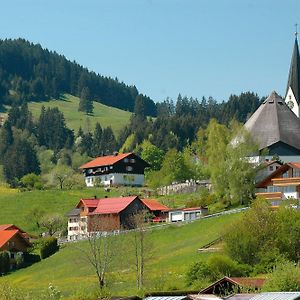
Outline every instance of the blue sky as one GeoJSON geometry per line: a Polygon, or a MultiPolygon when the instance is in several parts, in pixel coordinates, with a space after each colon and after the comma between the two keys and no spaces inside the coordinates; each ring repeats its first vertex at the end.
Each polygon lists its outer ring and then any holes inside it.
{"type": "Polygon", "coordinates": [[[0,39],[21,37],[55,51],[102,75],[116,77],[130,85],[136,85],[139,91],[149,96],[156,101],[162,101],[168,96],[176,100],[178,94],[196,97],[211,96],[219,101],[227,100],[230,94],[252,90],[262,96],[267,95],[273,90],[284,95],[294,40],[295,23],[299,23],[298,27],[300,32],[300,0],[294,0],[180,0],[20,0],[0,0],[1,7],[0,28],[0,39]]]}

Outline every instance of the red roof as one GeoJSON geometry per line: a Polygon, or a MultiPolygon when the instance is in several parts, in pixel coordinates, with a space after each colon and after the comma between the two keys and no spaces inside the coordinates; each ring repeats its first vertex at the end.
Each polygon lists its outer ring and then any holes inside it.
{"type": "Polygon", "coordinates": [[[136,196],[129,196],[131,197],[126,197],[108,198],[98,199],[98,205],[94,212],[90,213],[91,215],[98,214],[117,214],[124,210],[125,208],[137,198],[140,199],[136,196]]]}
{"type": "Polygon", "coordinates": [[[76,207],[78,208],[79,204],[82,203],[83,203],[83,205],[87,207],[96,208],[98,204],[99,200],[100,199],[96,199],[92,198],[94,199],[81,199],[79,203],[78,203],[76,207]]]}
{"type": "Polygon", "coordinates": [[[17,230],[4,230],[0,231],[0,249],[16,234],[20,231],[16,229],[17,230]]]}
{"type": "Polygon", "coordinates": [[[106,156],[97,157],[97,158],[81,166],[80,169],[92,168],[94,167],[107,166],[112,165],[128,156],[132,154],[133,153],[123,153],[121,154],[106,156]]]}
{"type": "Polygon", "coordinates": [[[166,206],[158,202],[157,200],[153,199],[142,199],[142,202],[152,211],[158,211],[156,210],[164,211],[168,211],[171,209],[166,206]]]}
{"type": "Polygon", "coordinates": [[[14,226],[13,224],[4,224],[0,225],[0,231],[6,230],[14,226]]]}
{"type": "Polygon", "coordinates": [[[259,288],[263,286],[265,282],[265,279],[263,278],[259,278],[241,277],[229,277],[230,279],[240,285],[245,286],[255,287],[259,287],[259,288]]]}

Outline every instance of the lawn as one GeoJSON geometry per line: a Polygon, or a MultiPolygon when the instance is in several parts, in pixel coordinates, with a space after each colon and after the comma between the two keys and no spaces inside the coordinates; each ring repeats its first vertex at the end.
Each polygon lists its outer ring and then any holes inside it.
{"type": "MultiPolygon", "coordinates": [[[[197,249],[220,236],[227,225],[240,216],[240,214],[235,214],[214,218],[197,220],[189,225],[175,224],[159,229],[154,230],[147,236],[148,244],[147,252],[149,256],[146,266],[145,275],[145,282],[146,290],[163,290],[186,289],[185,280],[185,274],[190,265],[198,260],[203,260],[212,254],[204,253],[198,253],[197,249]]],[[[37,294],[47,289],[49,282],[53,284],[66,295],[74,294],[78,289],[84,290],[88,290],[96,287],[96,278],[90,265],[85,262],[82,258],[83,253],[81,249],[87,249],[87,242],[81,242],[63,245],[60,251],[52,256],[28,268],[19,270],[1,279],[0,280],[7,280],[12,283],[23,289],[32,291],[37,294]]],[[[136,293],[134,272],[133,265],[133,251],[130,234],[115,237],[120,240],[117,249],[117,253],[114,257],[115,267],[109,275],[110,288],[113,295],[130,295],[136,293]]]]}
{"type": "Polygon", "coordinates": [[[32,113],[34,118],[38,120],[41,110],[42,106],[53,108],[53,107],[57,107],[63,113],[68,127],[72,129],[77,132],[80,126],[87,131],[89,130],[93,132],[96,122],[99,122],[102,128],[106,127],[111,126],[115,134],[118,135],[120,132],[129,121],[131,114],[130,112],[125,111],[115,108],[107,106],[97,102],[94,102],[94,111],[92,115],[86,115],[84,112],[78,112],[79,98],[68,94],[65,94],[62,99],[58,100],[53,99],[53,100],[41,102],[31,102],[28,104],[29,108],[32,113]]]}

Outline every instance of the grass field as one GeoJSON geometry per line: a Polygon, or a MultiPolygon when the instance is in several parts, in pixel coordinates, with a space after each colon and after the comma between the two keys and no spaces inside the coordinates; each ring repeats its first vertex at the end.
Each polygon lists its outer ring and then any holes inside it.
{"type": "MultiPolygon", "coordinates": [[[[162,229],[153,230],[148,236],[148,240],[151,246],[151,257],[147,264],[145,272],[145,282],[146,290],[170,290],[187,288],[185,285],[185,274],[190,265],[198,260],[203,260],[212,254],[204,253],[198,253],[197,249],[209,242],[219,237],[223,232],[227,225],[241,215],[228,215],[216,218],[198,220],[190,224],[182,226],[178,224],[172,225],[162,229]]],[[[80,249],[87,249],[87,242],[82,242],[64,245],[59,252],[48,258],[25,269],[22,269],[0,279],[0,280],[7,280],[13,284],[24,290],[30,290],[36,294],[47,289],[49,283],[53,284],[66,295],[72,294],[79,290],[88,290],[96,288],[96,278],[90,265],[85,262],[82,258],[83,253],[80,249]]],[[[133,250],[131,247],[130,234],[116,237],[122,242],[118,248],[117,254],[114,256],[115,268],[109,275],[110,287],[113,295],[130,295],[136,293],[134,271],[132,262],[133,260],[133,250]]]]}
{"type": "Polygon", "coordinates": [[[84,129],[93,131],[93,130],[97,121],[103,127],[111,126],[114,132],[118,135],[123,127],[128,123],[131,115],[131,113],[115,108],[107,106],[97,102],[94,102],[94,110],[93,115],[87,115],[82,112],[78,112],[79,98],[68,94],[67,94],[60,100],[54,100],[42,102],[29,102],[29,108],[32,113],[34,118],[37,119],[39,116],[42,106],[53,108],[54,107],[58,107],[59,110],[63,112],[68,127],[75,130],[76,133],[80,126],[84,129]]]}

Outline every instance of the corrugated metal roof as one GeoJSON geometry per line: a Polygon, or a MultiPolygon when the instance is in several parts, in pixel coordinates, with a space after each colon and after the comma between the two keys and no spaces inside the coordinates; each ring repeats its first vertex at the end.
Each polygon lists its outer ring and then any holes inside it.
{"type": "Polygon", "coordinates": [[[149,296],[151,297],[147,297],[143,300],[182,300],[187,299],[187,296],[149,296]]]}
{"type": "Polygon", "coordinates": [[[265,293],[261,293],[249,299],[250,300],[296,300],[300,299],[300,292],[267,292],[265,293]]]}

